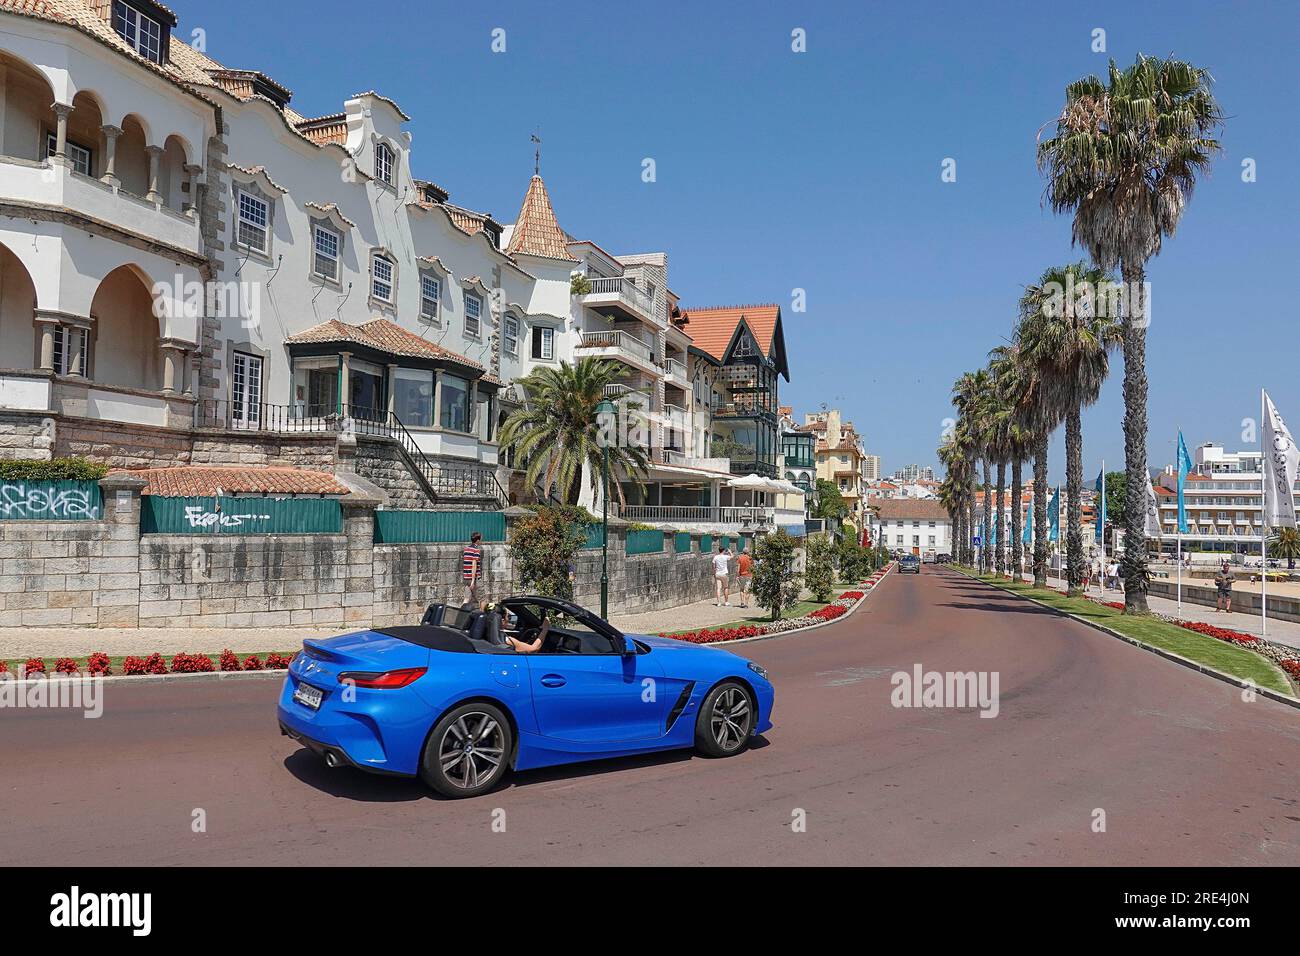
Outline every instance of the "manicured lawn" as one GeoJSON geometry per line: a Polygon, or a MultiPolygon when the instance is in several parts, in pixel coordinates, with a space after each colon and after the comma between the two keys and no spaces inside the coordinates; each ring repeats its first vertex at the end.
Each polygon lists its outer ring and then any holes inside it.
{"type": "Polygon", "coordinates": [[[1102,624],[1124,635],[1240,678],[1253,680],[1255,684],[1291,696],[1295,696],[1284,674],[1271,662],[1249,650],[1180,627],[1157,619],[1125,615],[1120,611],[1083,598],[1069,598],[1052,589],[1037,589],[1029,582],[1017,582],[967,571],[970,576],[1003,589],[1026,596],[1082,619],[1102,624]]]}
{"type": "MultiPolygon", "coordinates": [[[[731,628],[762,623],[770,621],[770,613],[765,609],[751,604],[748,609],[737,609],[746,611],[748,616],[723,624],[711,625],[665,632],[669,636],[676,634],[689,633],[706,627],[710,630],[721,628],[731,628]]],[[[826,606],[828,602],[820,602],[810,600],[798,602],[782,615],[782,619],[798,618],[826,606]]],[[[854,589],[847,586],[847,590],[854,589]]]]}

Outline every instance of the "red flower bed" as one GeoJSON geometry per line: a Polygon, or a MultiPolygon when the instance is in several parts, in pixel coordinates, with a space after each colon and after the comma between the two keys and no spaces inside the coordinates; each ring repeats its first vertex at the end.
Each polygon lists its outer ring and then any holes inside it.
{"type": "Polygon", "coordinates": [[[816,610],[805,616],[818,621],[827,621],[832,620],[846,613],[848,608],[844,606],[835,604],[830,604],[816,610]]]}
{"type": "Polygon", "coordinates": [[[71,658],[64,657],[57,659],[55,665],[55,672],[69,675],[78,673],[78,668],[76,662],[71,658]]]}
{"type": "Polygon", "coordinates": [[[93,676],[109,676],[111,672],[110,658],[103,652],[94,652],[88,657],[87,672],[93,676]]]}
{"type": "Polygon", "coordinates": [[[1292,679],[1300,681],[1300,659],[1290,659],[1281,661],[1279,665],[1292,679]]]}
{"type": "Polygon", "coordinates": [[[46,674],[46,663],[40,658],[29,658],[24,665],[27,673],[37,673],[46,674]]]}
{"type": "Polygon", "coordinates": [[[267,657],[265,664],[267,669],[287,669],[291,663],[292,657],[288,655],[283,655],[277,652],[271,652],[267,657]]]}
{"type": "Polygon", "coordinates": [[[1186,629],[1235,644],[1248,645],[1258,643],[1259,639],[1252,635],[1202,622],[1182,621],[1175,621],[1178,625],[1186,629]]]}
{"type": "Polygon", "coordinates": [[[124,658],[123,665],[123,671],[125,675],[132,676],[147,674],[145,660],[137,656],[131,655],[124,658]]]}
{"type": "Polygon", "coordinates": [[[752,624],[738,627],[718,628],[711,629],[707,628],[685,633],[671,635],[674,639],[703,644],[758,636],[765,632],[760,628],[752,624]]]}
{"type": "Polygon", "coordinates": [[[223,650],[220,656],[220,669],[223,671],[236,671],[241,669],[239,659],[229,648],[223,650]]]}
{"type": "Polygon", "coordinates": [[[215,669],[211,658],[205,655],[192,655],[185,652],[179,652],[172,658],[171,667],[171,673],[190,673],[211,672],[215,669]]]}
{"type": "Polygon", "coordinates": [[[264,669],[261,659],[255,655],[250,655],[243,661],[242,669],[246,671],[252,671],[264,669]]]}
{"type": "Polygon", "coordinates": [[[854,601],[859,600],[864,596],[864,592],[860,591],[846,591],[839,595],[839,600],[852,600],[854,601]]]}
{"type": "Polygon", "coordinates": [[[7,661],[0,660],[0,673],[10,673],[7,661]]]}
{"type": "Polygon", "coordinates": [[[149,655],[144,661],[145,673],[155,675],[167,674],[167,663],[160,653],[154,652],[149,655]]]}

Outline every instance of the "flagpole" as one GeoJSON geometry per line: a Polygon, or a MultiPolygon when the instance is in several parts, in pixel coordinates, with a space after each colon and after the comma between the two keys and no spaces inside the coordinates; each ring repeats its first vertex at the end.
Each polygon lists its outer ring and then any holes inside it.
{"type": "Polygon", "coordinates": [[[1266,455],[1264,444],[1264,428],[1267,414],[1265,392],[1261,387],[1261,414],[1259,436],[1261,456],[1260,460],[1261,474],[1261,512],[1262,516],[1261,539],[1261,600],[1262,636],[1267,636],[1267,559],[1268,513],[1266,487],[1267,478],[1266,455]]]}
{"type": "MultiPolygon", "coordinates": [[[[1181,516],[1176,503],[1176,512],[1175,519],[1177,547],[1177,615],[1181,620],[1182,566],[1181,543],[1181,516]]],[[[1176,475],[1181,472],[1181,426],[1178,425],[1178,437],[1176,441],[1175,457],[1176,461],[1176,475]]],[[[1182,499],[1176,498],[1176,502],[1182,499]]]]}
{"type": "MultiPolygon", "coordinates": [[[[1107,557],[1105,532],[1107,485],[1104,458],[1101,461],[1101,503],[1100,514],[1101,518],[1100,533],[1099,539],[1101,544],[1101,556],[1104,563],[1107,557]]],[[[1103,568],[1103,576],[1105,572],[1103,568]]]]}

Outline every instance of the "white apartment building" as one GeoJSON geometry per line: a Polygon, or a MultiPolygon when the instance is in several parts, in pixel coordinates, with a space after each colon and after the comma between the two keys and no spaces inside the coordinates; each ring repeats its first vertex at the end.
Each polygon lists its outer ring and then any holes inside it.
{"type": "MultiPolygon", "coordinates": [[[[1263,526],[1261,454],[1259,450],[1227,452],[1219,444],[1205,443],[1193,451],[1193,471],[1188,475],[1184,490],[1186,518],[1190,533],[1183,536],[1182,546],[1184,553],[1195,551],[1237,553],[1257,557],[1261,553],[1263,526]]],[[[1177,546],[1177,470],[1169,465],[1159,477],[1156,489],[1159,500],[1164,537],[1161,542],[1161,551],[1172,554],[1177,546]]]]}
{"type": "Polygon", "coordinates": [[[951,519],[942,505],[938,501],[909,499],[886,499],[872,504],[871,539],[873,544],[882,544],[892,551],[901,551],[921,556],[953,553],[952,528],[951,519]]]}
{"type": "Polygon", "coordinates": [[[863,477],[865,481],[870,482],[878,481],[881,477],[881,459],[879,455],[868,454],[864,456],[863,465],[863,477]]]}

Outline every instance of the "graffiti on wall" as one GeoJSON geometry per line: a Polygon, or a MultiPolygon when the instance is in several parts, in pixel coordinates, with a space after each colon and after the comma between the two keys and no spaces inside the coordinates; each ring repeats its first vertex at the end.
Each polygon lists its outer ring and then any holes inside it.
{"type": "Polygon", "coordinates": [[[76,487],[47,482],[5,481],[0,483],[0,518],[9,519],[82,520],[96,520],[100,518],[101,506],[98,494],[92,490],[94,486],[76,487]]]}
{"type": "Polygon", "coordinates": [[[184,513],[190,529],[210,528],[216,526],[223,528],[242,527],[246,521],[270,521],[271,515],[267,514],[233,514],[222,511],[214,511],[208,510],[203,506],[186,506],[184,513]]]}

